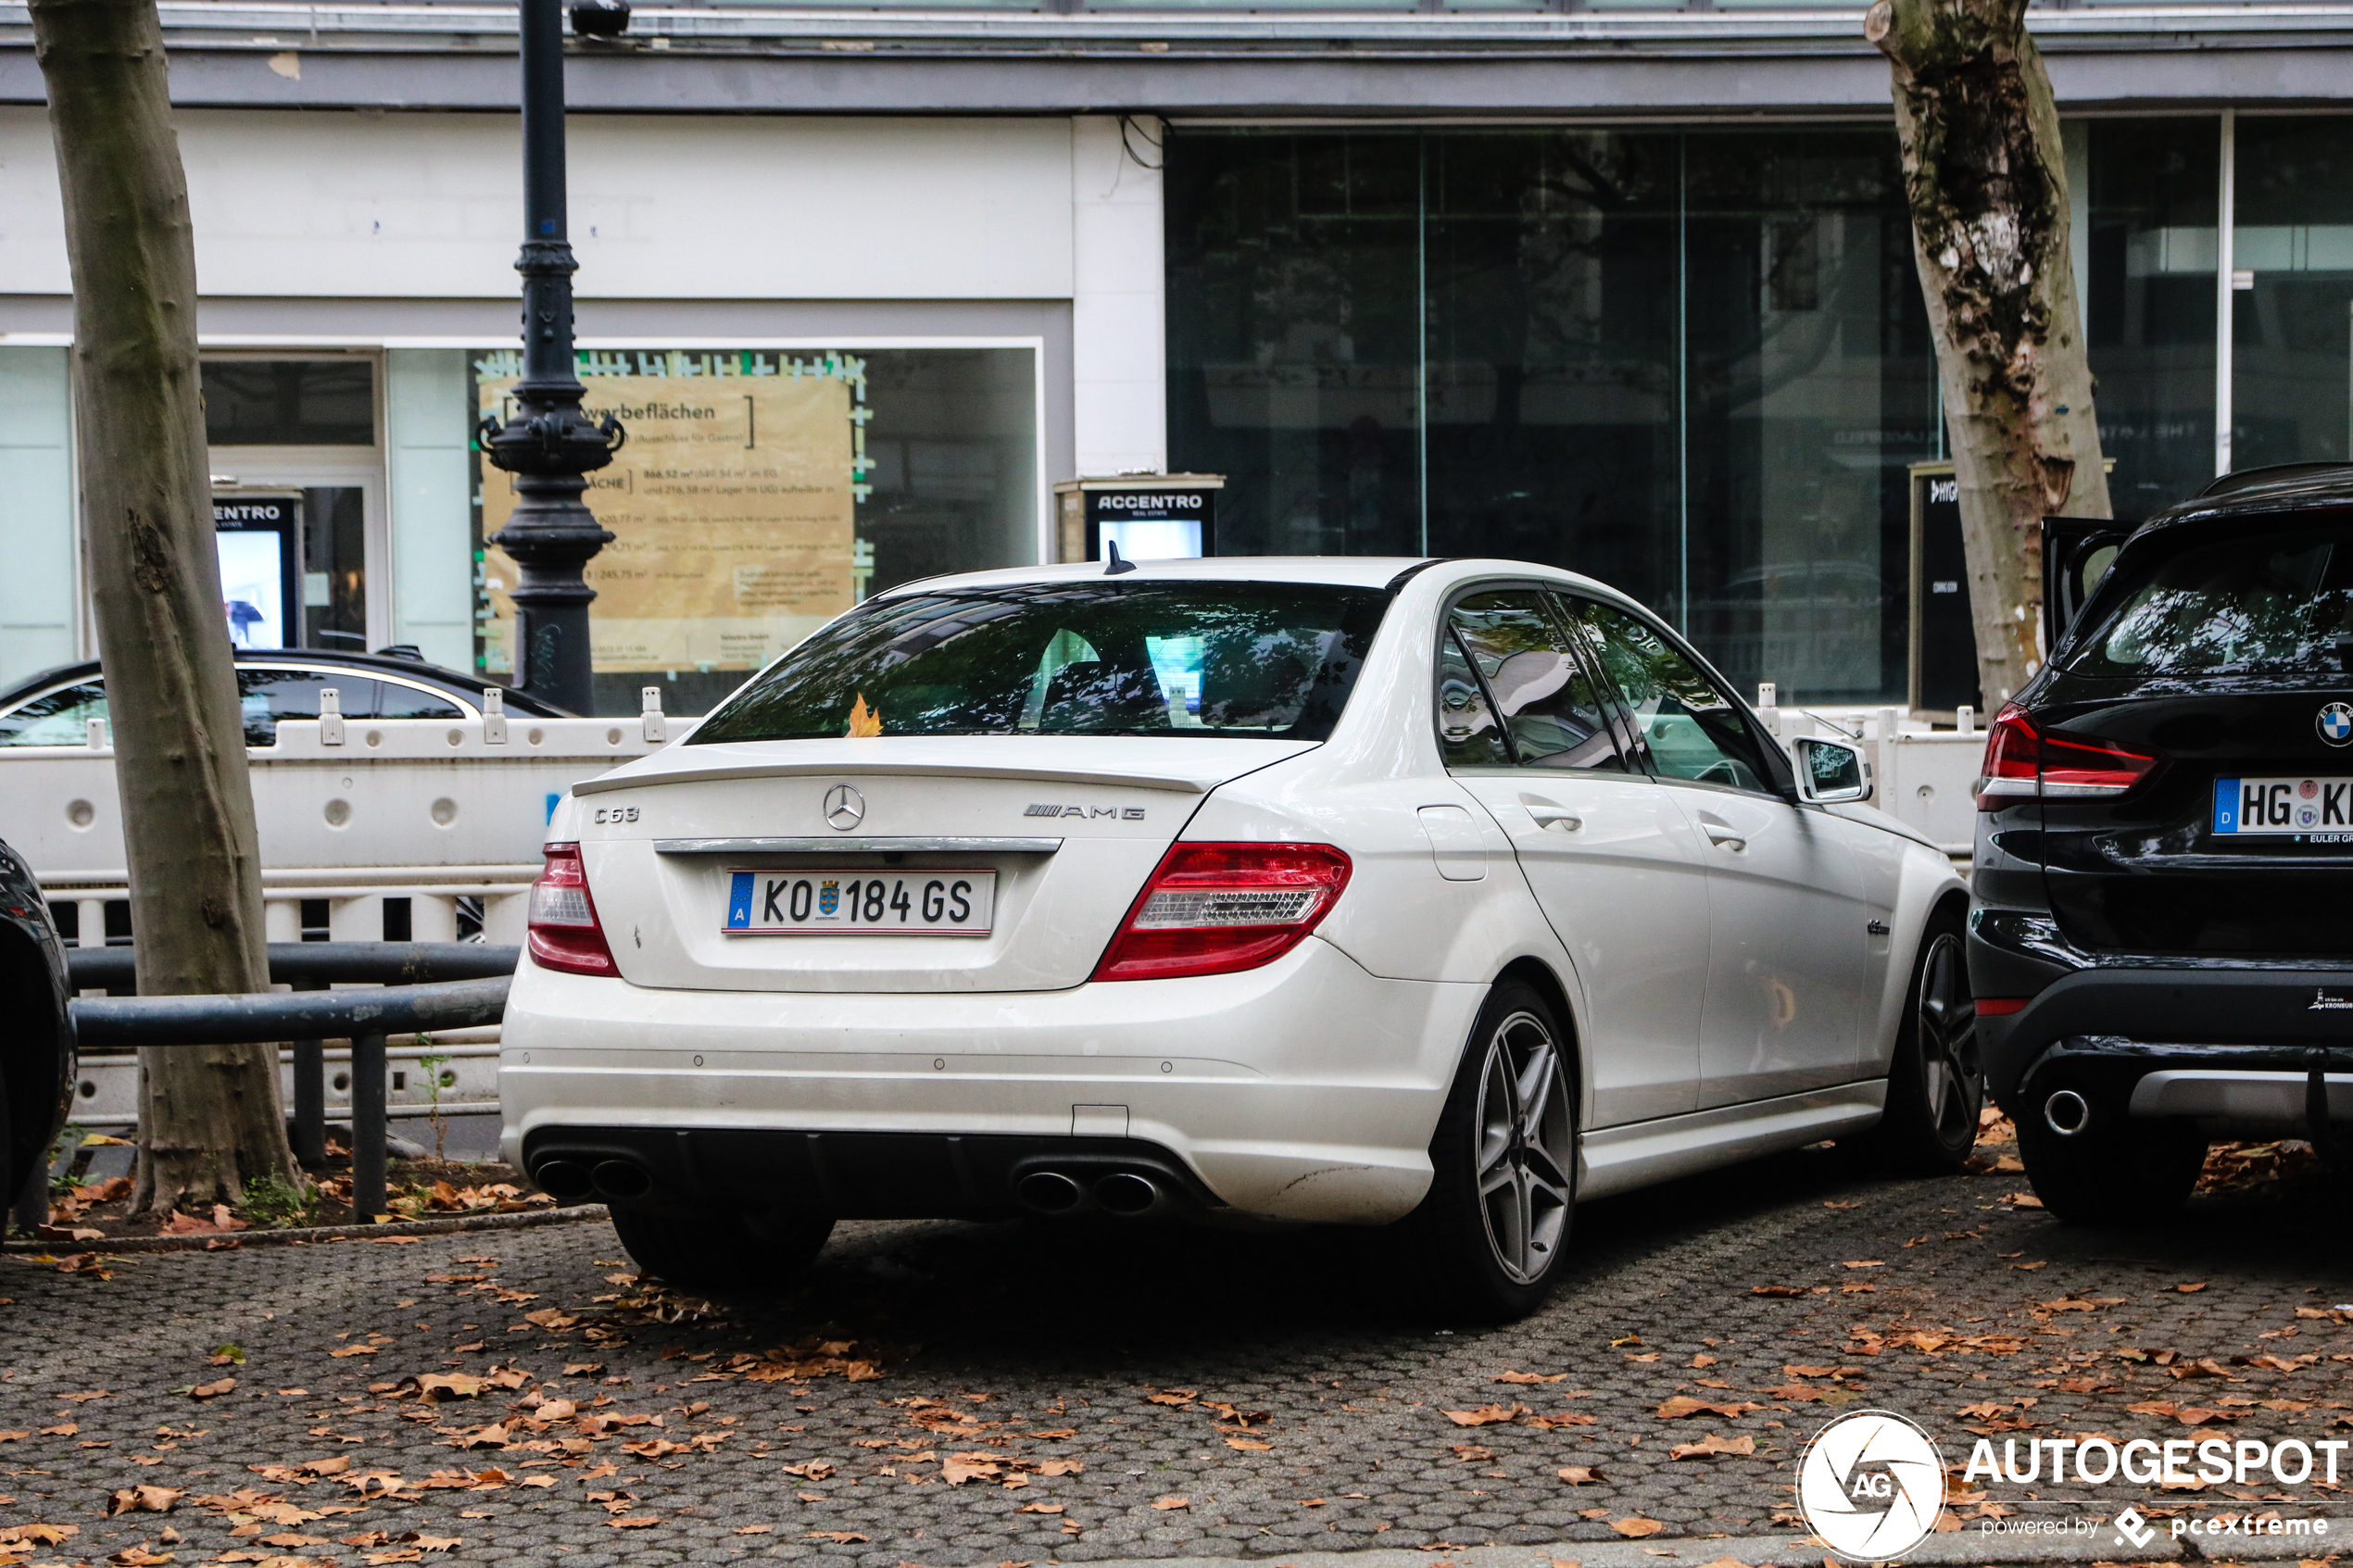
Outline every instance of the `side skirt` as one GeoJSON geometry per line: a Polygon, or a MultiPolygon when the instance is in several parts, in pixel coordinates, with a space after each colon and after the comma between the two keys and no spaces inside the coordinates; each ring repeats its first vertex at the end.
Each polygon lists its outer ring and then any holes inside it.
{"type": "Polygon", "coordinates": [[[1887,1082],[1881,1078],[1590,1132],[1581,1139],[1579,1198],[1599,1198],[1866,1129],[1881,1119],[1887,1082]]]}

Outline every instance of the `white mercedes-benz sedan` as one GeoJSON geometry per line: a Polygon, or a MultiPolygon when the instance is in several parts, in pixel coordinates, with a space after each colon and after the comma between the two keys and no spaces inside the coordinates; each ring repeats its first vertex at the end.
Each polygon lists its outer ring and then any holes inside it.
{"type": "Polygon", "coordinates": [[[501,1046],[506,1154],[559,1198],[605,1199],[628,1251],[651,1272],[704,1290],[772,1287],[805,1269],[839,1217],[1198,1216],[1393,1226],[1404,1269],[1444,1311],[1502,1317],[1531,1310],[1561,1261],[1575,1202],[1826,1138],[1870,1137],[1902,1168],[1953,1169],[1971,1148],[1982,1091],[1960,941],[1966,889],[1935,847],[1871,807],[1861,757],[1839,742],[1797,741],[1795,766],[1726,682],[1641,605],[1579,575],[1505,560],[1232,558],[1008,570],[914,582],[861,603],[751,679],[679,744],[576,787],[556,810],[501,1046]]]}

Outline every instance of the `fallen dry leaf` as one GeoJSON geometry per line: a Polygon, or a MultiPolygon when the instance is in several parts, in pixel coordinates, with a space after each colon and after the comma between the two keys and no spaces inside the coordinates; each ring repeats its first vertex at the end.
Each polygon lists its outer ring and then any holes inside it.
{"type": "Polygon", "coordinates": [[[824,1539],[841,1545],[869,1542],[870,1537],[864,1535],[847,1531],[830,1532],[810,1532],[803,1538],[813,1539],[824,1539]]]}
{"type": "Polygon", "coordinates": [[[1558,1469],[1557,1474],[1562,1480],[1573,1486],[1602,1483],[1605,1481],[1605,1476],[1598,1468],[1587,1466],[1567,1466],[1558,1469]]]}
{"type": "Polygon", "coordinates": [[[1667,1527],[1663,1522],[1639,1516],[1610,1521],[1610,1528],[1619,1535],[1631,1538],[1646,1537],[1663,1532],[1667,1527]]]}
{"type": "Polygon", "coordinates": [[[57,1524],[43,1523],[30,1523],[23,1524],[0,1527],[0,1544],[33,1544],[57,1545],[81,1532],[77,1524],[57,1524]]]}
{"type": "Polygon", "coordinates": [[[1516,1403],[1507,1407],[1495,1402],[1471,1411],[1444,1410],[1443,1413],[1457,1425],[1469,1427],[1511,1421],[1528,1411],[1525,1406],[1516,1403]]]}
{"type": "Polygon", "coordinates": [[[1568,1374],[1543,1374],[1516,1371],[1506,1371],[1491,1376],[1491,1381],[1500,1383],[1519,1385],[1556,1383],[1567,1379],[1568,1374]]]}
{"type": "Polygon", "coordinates": [[[207,1384],[197,1385],[189,1389],[190,1398],[202,1400],[232,1393],[237,1386],[236,1378],[227,1377],[207,1384]]]}
{"type": "Polygon", "coordinates": [[[1679,1395],[1670,1398],[1659,1406],[1655,1413],[1662,1419],[1681,1419],[1703,1413],[1714,1413],[1730,1420],[1737,1420],[1745,1414],[1763,1407],[1754,1403],[1723,1404],[1705,1401],[1687,1395],[1679,1395]]]}
{"type": "Polygon", "coordinates": [[[1752,1456],[1756,1451],[1754,1437],[1745,1435],[1728,1439],[1709,1434],[1699,1441],[1674,1445],[1670,1449],[1670,1459],[1679,1460],[1723,1455],[1752,1456]]]}
{"type": "Polygon", "coordinates": [[[1245,1451],[1271,1451],[1273,1445],[1258,1440],[1229,1436],[1224,1440],[1230,1449],[1245,1451]]]}
{"type": "Polygon", "coordinates": [[[1807,1287],[1778,1285],[1753,1286],[1751,1295],[1776,1298],[1790,1298],[1802,1297],[1809,1294],[1807,1287]]]}
{"type": "Polygon", "coordinates": [[[1158,1511],[1169,1511],[1189,1509],[1190,1505],[1190,1498],[1183,1496],[1166,1496],[1154,1500],[1151,1507],[1158,1511]]]}

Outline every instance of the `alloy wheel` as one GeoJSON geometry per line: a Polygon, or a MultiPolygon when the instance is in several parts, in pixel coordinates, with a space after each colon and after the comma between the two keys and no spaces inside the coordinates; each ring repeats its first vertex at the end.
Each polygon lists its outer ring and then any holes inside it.
{"type": "Polygon", "coordinates": [[[1505,1017],[1489,1038],[1480,1073],[1477,1113],[1478,1190],[1488,1238],[1497,1263],[1516,1284],[1529,1284],[1544,1275],[1557,1256],[1567,1232],[1573,1195],[1574,1122],[1567,1080],[1549,1028],[1537,1016],[1524,1010],[1505,1017]]]}
{"type": "Polygon", "coordinates": [[[1923,960],[1916,1017],[1916,1036],[1921,1059],[1921,1084],[1930,1121],[1947,1147],[1959,1147],[1974,1139],[1979,1112],[1984,1098],[1983,1074],[1976,1046],[1974,1000],[1967,975],[1962,940],[1950,931],[1935,935],[1923,960]]]}

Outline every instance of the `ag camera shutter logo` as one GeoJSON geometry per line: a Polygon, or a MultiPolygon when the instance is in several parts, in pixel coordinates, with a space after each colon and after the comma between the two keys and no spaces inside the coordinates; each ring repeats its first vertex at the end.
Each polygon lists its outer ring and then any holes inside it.
{"type": "Polygon", "coordinates": [[[1798,1504],[1807,1524],[1835,1556],[1856,1562],[1885,1562],[1906,1554],[1932,1533],[1945,1505],[1945,1471],[1937,1447],[1919,1425],[1889,1411],[1853,1411],[1830,1423],[1815,1435],[1798,1463],[1798,1504]]]}

